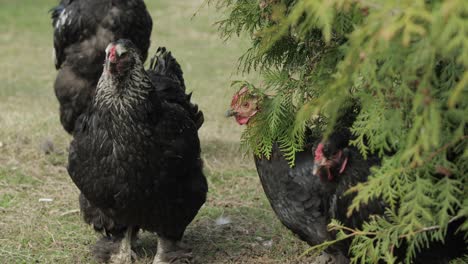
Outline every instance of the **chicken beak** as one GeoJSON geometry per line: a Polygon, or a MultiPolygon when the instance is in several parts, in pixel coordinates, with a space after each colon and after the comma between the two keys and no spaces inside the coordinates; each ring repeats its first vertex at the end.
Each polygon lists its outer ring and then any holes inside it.
{"type": "Polygon", "coordinates": [[[225,116],[225,117],[229,117],[236,116],[238,113],[232,109],[230,109],[226,111],[225,116]]]}
{"type": "Polygon", "coordinates": [[[318,173],[318,172],[323,165],[324,165],[324,160],[326,159],[322,159],[318,161],[314,161],[314,166],[312,168],[312,174],[315,176],[319,176],[318,173]]]}
{"type": "Polygon", "coordinates": [[[319,169],[319,165],[318,164],[314,162],[313,167],[312,173],[314,176],[318,176],[317,173],[319,169]]]}
{"type": "Polygon", "coordinates": [[[318,173],[321,168],[322,167],[326,164],[326,160],[327,159],[323,158],[318,161],[314,161],[312,172],[313,175],[316,176],[321,176],[318,173]]]}

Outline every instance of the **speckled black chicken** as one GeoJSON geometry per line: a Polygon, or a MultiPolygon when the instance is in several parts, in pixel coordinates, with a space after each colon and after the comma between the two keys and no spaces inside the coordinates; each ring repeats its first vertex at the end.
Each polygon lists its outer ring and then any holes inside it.
{"type": "Polygon", "coordinates": [[[91,101],[94,94],[98,80],[102,73],[106,46],[112,41],[123,38],[131,39],[137,47],[142,61],[146,60],[150,43],[150,37],[152,29],[152,20],[147,10],[143,0],[62,0],[59,5],[51,10],[54,30],[54,45],[55,65],[58,72],[54,85],[55,93],[60,105],[60,121],[65,130],[69,133],[73,131],[75,123],[79,115],[85,111],[91,101]]]}
{"type": "MultiPolygon", "coordinates": [[[[327,226],[332,219],[337,219],[349,227],[360,228],[370,215],[383,213],[386,205],[378,200],[370,201],[368,205],[362,206],[358,212],[354,212],[349,218],[345,215],[354,195],[343,195],[350,187],[367,180],[372,166],[377,166],[381,163],[379,157],[371,155],[368,159],[364,159],[356,148],[349,145],[351,135],[349,128],[354,121],[357,112],[349,109],[342,114],[333,130],[332,134],[326,139],[314,135],[311,131],[307,131],[306,143],[303,151],[296,153],[294,167],[290,167],[276,143],[273,147],[270,159],[255,157],[256,168],[266,195],[274,211],[282,223],[302,240],[311,245],[317,245],[334,238],[334,234],[327,230],[327,226]]],[[[243,87],[234,95],[228,115],[235,117],[238,124],[243,125],[249,125],[249,121],[257,112],[261,111],[260,98],[249,92],[248,88],[243,87]]],[[[326,258],[331,259],[331,263],[349,263],[348,255],[349,241],[342,241],[327,249],[326,258]]],[[[428,254],[429,250],[418,255],[414,263],[447,263],[441,254],[428,254]]],[[[460,256],[464,245],[462,237],[458,236],[448,240],[448,247],[437,252],[448,253],[447,248],[455,248],[453,255],[460,256]]],[[[261,100],[269,100],[267,97],[261,100]]]]}
{"type": "Polygon", "coordinates": [[[70,147],[68,173],[81,192],[80,205],[86,222],[93,225],[96,230],[104,233],[105,237],[95,246],[97,258],[114,263],[131,263],[131,244],[140,228],[158,234],[158,251],[153,263],[157,264],[190,259],[190,252],[180,243],[187,225],[191,222],[206,199],[207,183],[203,173],[197,129],[203,120],[201,113],[195,105],[187,104],[181,76],[180,68],[169,52],[160,49],[152,69],[145,71],[136,46],[130,40],[120,40],[107,45],[104,70],[97,87],[96,94],[88,110],[78,119],[70,147]],[[179,100],[177,94],[183,95],[179,100]]]}

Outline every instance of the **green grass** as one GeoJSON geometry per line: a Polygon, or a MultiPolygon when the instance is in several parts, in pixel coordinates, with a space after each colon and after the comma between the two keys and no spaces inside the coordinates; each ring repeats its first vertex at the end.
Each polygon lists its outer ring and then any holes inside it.
{"type": "MultiPolygon", "coordinates": [[[[48,11],[57,2],[50,0],[0,0],[0,101],[0,263],[93,263],[88,247],[95,241],[97,236],[90,227],[83,223],[78,212],[77,190],[66,173],[67,148],[70,138],[59,125],[58,108],[52,87],[56,72],[52,60],[52,29],[48,11]],[[41,151],[40,146],[46,139],[54,143],[54,153],[47,155],[41,151]],[[38,202],[42,198],[51,198],[53,202],[38,202]]],[[[181,1],[160,0],[147,2],[155,23],[152,38],[152,52],[159,46],[167,46],[179,61],[184,71],[188,89],[194,92],[193,100],[198,103],[205,114],[206,121],[200,132],[205,170],[210,186],[208,200],[197,217],[187,230],[185,240],[192,248],[197,263],[308,263],[306,259],[296,259],[307,247],[280,224],[271,209],[260,185],[251,157],[244,158],[239,151],[239,138],[242,128],[223,116],[233,91],[229,88],[230,82],[240,77],[235,75],[237,58],[247,46],[246,42],[235,40],[225,43],[221,41],[213,24],[220,17],[216,9],[205,7],[194,17],[203,0],[189,0],[181,1]],[[218,227],[214,222],[221,216],[229,217],[233,223],[218,227]]],[[[155,253],[156,240],[153,234],[143,233],[138,244],[138,263],[150,263],[155,253]]]]}

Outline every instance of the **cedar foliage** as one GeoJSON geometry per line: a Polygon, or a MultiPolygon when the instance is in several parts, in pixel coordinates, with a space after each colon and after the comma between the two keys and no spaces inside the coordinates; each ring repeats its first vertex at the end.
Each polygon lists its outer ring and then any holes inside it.
{"type": "MultiPolygon", "coordinates": [[[[378,216],[368,221],[361,230],[352,230],[333,220],[329,227],[338,232],[337,239],[352,239],[350,251],[352,263],[374,263],[380,259],[390,264],[396,261],[390,249],[406,241],[408,246],[405,260],[408,264],[419,250],[430,246],[432,242],[443,240],[449,222],[468,217],[467,169],[468,165],[467,131],[468,109],[468,6],[464,0],[385,0],[210,0],[226,13],[226,17],[218,23],[221,34],[226,39],[238,35],[248,35],[252,44],[239,60],[239,70],[246,72],[254,70],[263,74],[264,82],[256,86],[246,81],[234,83],[243,86],[248,86],[263,98],[260,111],[242,135],[242,143],[256,155],[270,157],[272,142],[279,142],[282,150],[293,166],[295,153],[303,147],[305,126],[321,133],[328,133],[344,105],[352,99],[360,103],[359,113],[351,129],[355,137],[352,143],[366,157],[371,153],[380,155],[383,165],[373,169],[368,181],[351,188],[357,195],[349,209],[349,214],[371,199],[382,199],[390,205],[385,216],[378,216]]],[[[468,221],[461,226],[462,232],[468,232],[468,221]]],[[[321,250],[334,241],[314,247],[321,250]]]]}

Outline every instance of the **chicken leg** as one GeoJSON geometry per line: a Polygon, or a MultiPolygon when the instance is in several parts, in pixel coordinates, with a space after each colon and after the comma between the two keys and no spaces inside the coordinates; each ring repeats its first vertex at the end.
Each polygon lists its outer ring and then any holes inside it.
{"type": "Polygon", "coordinates": [[[181,241],[174,241],[163,237],[159,237],[158,240],[157,253],[154,259],[153,264],[161,264],[176,263],[180,264],[185,263],[191,263],[192,257],[191,250],[184,246],[181,241]]]}
{"type": "Polygon", "coordinates": [[[133,234],[133,229],[132,227],[128,227],[124,234],[124,236],[121,241],[120,244],[119,251],[115,254],[111,256],[110,263],[115,264],[131,264],[132,260],[131,261],[133,253],[131,248],[131,244],[133,237],[132,232],[133,234]]]}

